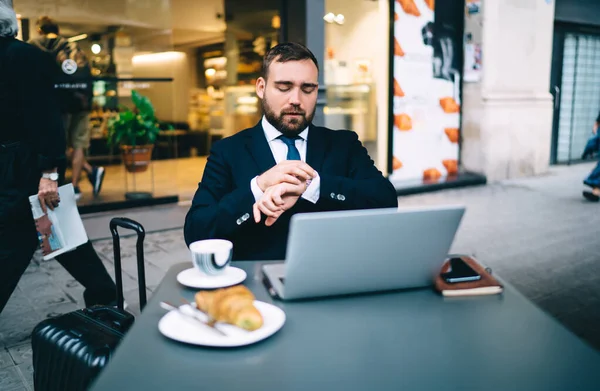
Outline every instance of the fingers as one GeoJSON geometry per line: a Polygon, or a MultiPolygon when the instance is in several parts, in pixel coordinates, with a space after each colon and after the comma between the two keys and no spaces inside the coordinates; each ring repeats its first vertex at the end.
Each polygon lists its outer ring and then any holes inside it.
{"type": "Polygon", "coordinates": [[[54,210],[58,205],[58,202],[54,199],[50,198],[46,198],[46,204],[49,209],[50,207],[50,210],[54,210]]]}
{"type": "Polygon", "coordinates": [[[42,249],[43,255],[48,255],[51,251],[51,247],[50,247],[48,239],[45,236],[40,239],[40,248],[42,249]]]}
{"type": "Polygon", "coordinates": [[[275,217],[268,217],[265,222],[265,225],[268,226],[272,226],[277,220],[277,219],[279,216],[275,217]]]}
{"type": "Polygon", "coordinates": [[[277,191],[273,193],[272,198],[273,203],[280,211],[282,208],[282,207],[284,204],[285,203],[282,197],[282,193],[283,194],[281,191],[277,191]]]}
{"type": "Polygon", "coordinates": [[[283,183],[300,184],[300,182],[315,178],[317,175],[316,171],[306,163],[298,160],[299,161],[283,161],[261,175],[257,179],[257,184],[263,192],[273,186],[283,183]]]}
{"type": "MultiPolygon", "coordinates": [[[[270,187],[263,195],[260,200],[253,205],[253,215],[256,223],[260,223],[261,217],[261,213],[265,214],[269,218],[275,218],[269,222],[271,226],[274,222],[284,211],[283,207],[285,203],[283,196],[285,193],[284,183],[276,186],[270,187]]],[[[292,186],[287,184],[285,185],[292,186]]]]}
{"type": "Polygon", "coordinates": [[[42,209],[45,214],[47,213],[47,209],[44,197],[43,195],[38,195],[39,200],[40,204],[40,205],[42,209]]]}
{"type": "Polygon", "coordinates": [[[305,162],[298,160],[294,160],[292,161],[286,161],[279,163],[283,166],[282,167],[300,170],[304,172],[309,177],[305,179],[310,179],[315,178],[317,174],[315,170],[309,165],[305,162]]]}
{"type": "Polygon", "coordinates": [[[280,208],[276,206],[269,200],[262,200],[258,202],[258,209],[268,217],[275,216],[276,213],[280,211],[280,208]]]}
{"type": "Polygon", "coordinates": [[[255,223],[260,223],[262,214],[266,215],[265,226],[272,226],[282,214],[293,206],[306,189],[306,182],[300,181],[294,181],[298,184],[293,184],[285,182],[268,188],[263,195],[253,206],[253,215],[255,223]]]}
{"type": "Polygon", "coordinates": [[[302,184],[296,185],[285,183],[281,185],[282,194],[290,194],[298,196],[300,196],[303,194],[307,187],[305,184],[307,182],[303,182],[302,184]]]}
{"type": "Polygon", "coordinates": [[[268,226],[272,226],[277,220],[281,215],[283,212],[283,211],[278,213],[274,216],[268,217],[265,222],[265,225],[268,226]]]}
{"type": "Polygon", "coordinates": [[[298,177],[290,174],[284,174],[282,177],[281,183],[288,183],[298,185],[302,182],[298,177]]]}
{"type": "Polygon", "coordinates": [[[306,181],[313,178],[313,176],[307,171],[298,167],[295,167],[290,170],[290,174],[291,174],[300,179],[303,181],[306,181]]]}
{"type": "Polygon", "coordinates": [[[253,213],[254,219],[257,224],[260,223],[261,218],[261,214],[257,204],[256,202],[253,206],[253,213]]]}
{"type": "Polygon", "coordinates": [[[38,193],[38,197],[40,201],[40,204],[44,213],[47,213],[47,208],[50,208],[50,210],[54,210],[58,205],[60,203],[60,199],[58,191],[56,182],[52,181],[47,181],[41,180],[38,193]]]}

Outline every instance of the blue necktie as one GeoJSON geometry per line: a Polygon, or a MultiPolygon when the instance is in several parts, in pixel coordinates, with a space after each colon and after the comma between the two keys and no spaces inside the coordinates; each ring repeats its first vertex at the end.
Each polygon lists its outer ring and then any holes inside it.
{"type": "Polygon", "coordinates": [[[281,135],[283,136],[279,136],[280,141],[281,140],[287,145],[288,149],[287,156],[286,160],[301,160],[300,154],[296,146],[295,145],[295,140],[300,138],[299,137],[291,138],[281,135]]]}

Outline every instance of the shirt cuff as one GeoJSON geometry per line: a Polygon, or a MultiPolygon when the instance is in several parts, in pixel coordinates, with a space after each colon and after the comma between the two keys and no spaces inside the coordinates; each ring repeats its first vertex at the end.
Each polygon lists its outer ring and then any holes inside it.
{"type": "Polygon", "coordinates": [[[254,178],[253,178],[250,183],[250,187],[255,200],[257,202],[261,199],[264,193],[263,192],[260,188],[257,183],[257,180],[258,176],[254,178]]]}
{"type": "Polygon", "coordinates": [[[305,191],[302,195],[302,198],[314,204],[318,202],[320,194],[320,177],[317,172],[316,177],[311,180],[311,182],[305,191]]]}

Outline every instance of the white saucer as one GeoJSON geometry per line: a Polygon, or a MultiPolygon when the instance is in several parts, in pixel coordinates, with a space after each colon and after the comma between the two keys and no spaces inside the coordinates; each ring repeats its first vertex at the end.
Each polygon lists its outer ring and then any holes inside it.
{"type": "MultiPolygon", "coordinates": [[[[254,304],[261,314],[264,322],[262,327],[253,331],[247,331],[236,326],[224,323],[217,323],[216,325],[226,336],[221,335],[218,331],[213,330],[210,326],[205,325],[175,311],[170,311],[162,317],[158,324],[159,331],[166,337],[182,342],[196,345],[216,347],[232,347],[243,346],[255,343],[267,338],[277,332],[284,325],[286,318],[285,312],[274,305],[259,301],[254,301],[254,304]]],[[[182,305],[180,308],[184,311],[191,313],[191,308],[187,305],[182,305]]],[[[208,317],[203,313],[197,313],[198,317],[206,321],[208,317]]]]}
{"type": "Polygon", "coordinates": [[[228,266],[222,273],[213,276],[205,274],[193,267],[181,272],[177,275],[177,281],[184,285],[192,288],[207,289],[213,289],[231,286],[241,283],[245,280],[247,275],[244,270],[234,267],[228,266]]]}

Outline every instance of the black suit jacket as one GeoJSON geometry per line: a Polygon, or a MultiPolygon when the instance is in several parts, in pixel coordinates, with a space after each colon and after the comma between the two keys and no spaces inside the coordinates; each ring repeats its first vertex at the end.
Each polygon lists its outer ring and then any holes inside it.
{"type": "Polygon", "coordinates": [[[277,165],[260,124],[215,143],[208,158],[203,177],[186,218],[184,230],[185,241],[188,245],[194,241],[213,238],[229,239],[234,243],[234,260],[265,260],[285,258],[290,219],[294,213],[397,207],[397,197],[395,189],[376,167],[354,132],[343,130],[334,131],[323,127],[310,126],[307,143],[307,162],[320,175],[320,195],[316,205],[300,197],[294,207],[287,211],[269,228],[264,225],[265,217],[258,225],[253,220],[252,207],[255,201],[250,185],[251,179],[277,165]]]}

